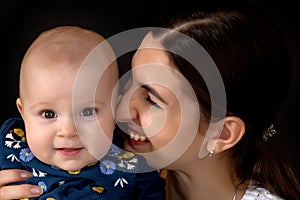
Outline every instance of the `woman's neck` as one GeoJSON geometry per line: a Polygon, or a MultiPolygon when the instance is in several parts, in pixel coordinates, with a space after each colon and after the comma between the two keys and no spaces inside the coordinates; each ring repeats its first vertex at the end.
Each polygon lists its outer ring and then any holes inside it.
{"type": "MultiPolygon", "coordinates": [[[[178,199],[183,199],[196,200],[200,199],[207,200],[221,199],[228,200],[232,200],[234,196],[235,192],[235,184],[232,183],[232,179],[230,175],[229,166],[224,159],[223,161],[216,157],[214,158],[208,157],[201,160],[195,162],[191,165],[187,165],[179,170],[168,171],[167,180],[167,199],[175,200],[178,199]]],[[[240,199],[244,192],[245,191],[239,191],[236,200],[240,199]]]]}

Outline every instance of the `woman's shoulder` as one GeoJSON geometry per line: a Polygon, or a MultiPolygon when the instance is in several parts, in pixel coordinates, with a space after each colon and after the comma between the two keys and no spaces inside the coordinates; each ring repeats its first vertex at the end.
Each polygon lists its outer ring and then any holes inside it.
{"type": "Polygon", "coordinates": [[[282,200],[284,199],[280,197],[275,194],[272,193],[267,189],[259,186],[253,182],[251,182],[248,187],[245,194],[242,199],[243,200],[282,200]]]}

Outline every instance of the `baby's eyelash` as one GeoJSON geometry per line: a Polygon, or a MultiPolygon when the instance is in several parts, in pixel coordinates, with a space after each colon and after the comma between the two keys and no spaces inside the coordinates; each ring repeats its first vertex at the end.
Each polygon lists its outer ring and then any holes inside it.
{"type": "Polygon", "coordinates": [[[89,116],[92,116],[96,114],[97,112],[98,114],[98,109],[95,107],[88,107],[84,108],[80,113],[80,116],[87,116],[85,117],[89,116]]]}
{"type": "Polygon", "coordinates": [[[41,110],[39,113],[39,115],[43,117],[44,118],[49,119],[58,117],[57,116],[57,115],[55,111],[48,109],[44,109],[46,110],[41,110]]]}

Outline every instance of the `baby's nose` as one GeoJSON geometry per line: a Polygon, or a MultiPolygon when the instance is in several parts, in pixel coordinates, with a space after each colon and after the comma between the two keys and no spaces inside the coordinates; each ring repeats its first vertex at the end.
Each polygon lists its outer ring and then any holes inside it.
{"type": "Polygon", "coordinates": [[[70,117],[71,118],[66,118],[60,119],[59,128],[59,136],[64,137],[74,137],[78,136],[77,131],[74,120],[70,117]]]}

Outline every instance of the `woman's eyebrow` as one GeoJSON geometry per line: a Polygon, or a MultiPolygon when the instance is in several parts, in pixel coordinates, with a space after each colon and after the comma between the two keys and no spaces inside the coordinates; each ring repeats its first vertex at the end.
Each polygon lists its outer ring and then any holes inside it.
{"type": "Polygon", "coordinates": [[[145,89],[150,93],[153,95],[162,102],[166,104],[168,104],[166,102],[159,94],[154,88],[148,85],[142,85],[141,87],[145,89]]]}

